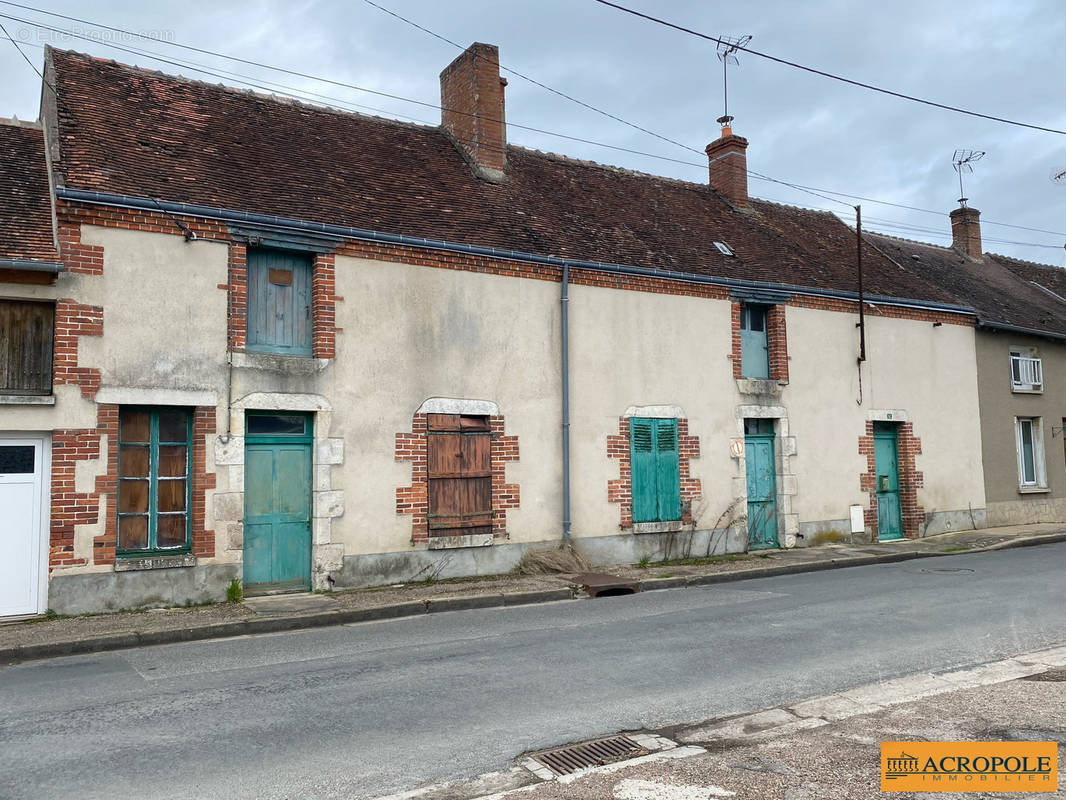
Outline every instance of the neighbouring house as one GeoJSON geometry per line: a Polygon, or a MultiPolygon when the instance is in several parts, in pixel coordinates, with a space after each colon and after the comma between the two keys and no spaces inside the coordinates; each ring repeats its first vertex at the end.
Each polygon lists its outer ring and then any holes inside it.
{"type": "Polygon", "coordinates": [[[959,302],[974,308],[977,316],[976,345],[984,478],[989,526],[1066,521],[1066,457],[1063,446],[1063,428],[1066,424],[1066,270],[983,252],[979,210],[964,206],[951,212],[953,246],[943,247],[869,233],[868,240],[901,266],[952,293],[959,302]]]}
{"type": "Polygon", "coordinates": [[[349,587],[509,570],[527,549],[571,541],[596,563],[802,545],[849,536],[853,507],[860,507],[860,536],[884,541],[986,524],[975,312],[953,292],[898,263],[868,241],[863,246],[865,321],[859,328],[856,234],[832,215],[757,200],[746,191],[746,141],[727,128],[708,147],[708,183],[681,182],[508,145],[497,48],[476,43],[441,73],[442,126],[420,126],[327,109],[48,49],[40,129],[16,129],[37,142],[17,159],[0,162],[2,232],[20,224],[18,193],[28,191],[45,244],[57,236],[59,249],[14,255],[50,263],[36,283],[16,282],[17,269],[0,274],[0,293],[16,305],[39,304],[57,315],[50,386],[6,386],[0,431],[40,442],[35,486],[48,499],[40,515],[3,493],[0,511],[47,560],[48,588],[16,611],[80,612],[219,599],[235,577],[249,593],[349,587]]]}

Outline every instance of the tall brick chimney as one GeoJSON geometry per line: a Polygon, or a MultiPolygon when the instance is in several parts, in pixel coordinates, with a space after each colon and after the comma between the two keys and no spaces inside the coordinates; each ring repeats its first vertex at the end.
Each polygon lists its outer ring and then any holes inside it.
{"type": "Polygon", "coordinates": [[[730,125],[724,124],[721,137],[708,145],[706,150],[709,160],[709,182],[711,187],[717,191],[736,206],[746,206],[748,201],[746,157],[748,142],[745,138],[733,135],[730,125]]]}
{"type": "Polygon", "coordinates": [[[983,256],[979,217],[981,213],[976,209],[964,206],[953,210],[950,214],[953,241],[952,248],[976,260],[981,260],[983,256]]]}
{"type": "Polygon", "coordinates": [[[500,76],[498,48],[494,45],[474,43],[443,70],[440,76],[441,89],[442,127],[454,140],[478,177],[491,182],[504,181],[506,136],[504,105],[504,91],[507,81],[500,76]]]}

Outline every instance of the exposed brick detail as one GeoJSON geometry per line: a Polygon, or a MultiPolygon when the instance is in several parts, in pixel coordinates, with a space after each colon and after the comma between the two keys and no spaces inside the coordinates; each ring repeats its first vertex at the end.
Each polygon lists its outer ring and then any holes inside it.
{"type": "MultiPolygon", "coordinates": [[[[620,529],[631,529],[633,525],[632,514],[632,477],[630,439],[630,422],[628,417],[619,417],[619,434],[607,436],[607,456],[619,460],[619,478],[608,482],[608,501],[620,505],[620,529]]],[[[701,480],[691,476],[689,460],[700,457],[700,437],[688,435],[688,419],[681,418],[677,420],[678,430],[679,466],[682,523],[692,524],[691,504],[702,496],[701,480]]]]}
{"type": "MultiPolygon", "coordinates": [[[[92,564],[113,564],[116,559],[119,405],[101,404],[97,406],[98,421],[95,429],[54,431],[52,443],[50,569],[87,564],[85,558],[74,558],[74,526],[100,522],[102,499],[107,498],[103,533],[94,538],[92,564]],[[96,477],[93,493],[75,492],[75,463],[95,458],[106,457],[106,472],[96,477]],[[101,453],[102,435],[107,435],[107,452],[101,453]]],[[[192,553],[198,557],[214,557],[214,531],[206,529],[206,492],[215,488],[216,475],[206,471],[207,453],[207,437],[216,434],[215,407],[208,406],[193,408],[192,476],[192,502],[190,510],[192,529],[192,553]]]]}
{"type": "Polygon", "coordinates": [[[207,441],[217,433],[216,420],[216,410],[214,406],[194,407],[192,430],[192,498],[190,511],[191,517],[191,547],[193,555],[199,558],[212,558],[215,554],[215,540],[214,531],[206,528],[206,493],[216,487],[216,474],[207,472],[207,441]]]}
{"type": "Polygon", "coordinates": [[[733,376],[735,380],[743,378],[742,369],[742,350],[741,327],[741,302],[734,300],[731,304],[731,355],[733,376]]]}
{"type": "Polygon", "coordinates": [[[506,139],[504,101],[505,80],[500,77],[498,47],[476,42],[443,70],[440,77],[442,117],[442,126],[454,137],[477,167],[501,172],[506,166],[506,139]]]}
{"type": "Polygon", "coordinates": [[[312,354],[313,358],[331,359],[336,357],[336,316],[335,257],[331,254],[320,254],[315,257],[312,274],[312,329],[313,333],[312,354]]]}
{"type": "Polygon", "coordinates": [[[53,385],[78,385],[84,397],[93,399],[100,385],[101,378],[100,369],[78,366],[78,338],[82,336],[99,336],[103,334],[103,308],[79,304],[70,299],[61,299],[56,302],[53,365],[53,385]]]}
{"type": "Polygon", "coordinates": [[[787,383],[789,378],[786,319],[785,305],[775,305],[768,308],[767,319],[768,353],[769,361],[769,374],[771,380],[787,383]]]}
{"type": "MultiPolygon", "coordinates": [[[[425,544],[428,540],[428,437],[427,415],[420,413],[413,416],[411,432],[398,432],[395,437],[395,460],[412,462],[412,485],[396,488],[396,514],[412,516],[412,544],[425,544]]],[[[493,535],[495,539],[507,538],[506,510],[520,507],[520,485],[506,483],[506,462],[519,460],[519,448],[518,437],[505,435],[505,417],[497,415],[489,417],[492,440],[490,449],[493,525],[493,535]]]]}
{"type": "MultiPolygon", "coordinates": [[[[916,457],[922,453],[921,440],[913,435],[913,423],[905,422],[897,426],[897,435],[900,501],[903,533],[906,538],[918,538],[921,523],[925,517],[925,509],[917,504],[917,490],[924,487],[924,474],[916,469],[916,457]]],[[[866,434],[859,438],[859,453],[867,458],[867,471],[860,475],[860,488],[869,493],[869,506],[864,511],[865,524],[872,529],[874,542],[878,540],[878,515],[876,485],[876,465],[874,439],[874,421],[866,421],[866,434]]]]}
{"type": "Polygon", "coordinates": [[[744,138],[734,135],[729,127],[724,127],[720,138],[709,144],[705,150],[709,160],[709,185],[736,206],[746,206],[748,202],[748,195],[746,161],[746,150],[749,142],[744,138]]]}
{"type": "MultiPolygon", "coordinates": [[[[470,254],[462,254],[386,243],[346,240],[333,254],[390,262],[557,282],[561,282],[561,269],[556,267],[470,254]]],[[[587,270],[571,269],[570,281],[577,285],[693,297],[728,299],[731,294],[727,288],[662,278],[608,274],[587,270]]],[[[171,218],[155,212],[132,211],[58,201],[57,211],[64,222],[125,228],[172,235],[182,235],[171,218]]],[[[951,324],[973,327],[976,323],[975,316],[878,304],[877,308],[867,305],[866,314],[874,316],[951,324]]],[[[857,314],[857,301],[793,294],[786,305],[857,314]]],[[[230,239],[232,235],[224,223],[182,216],[181,221],[200,237],[230,239]]]]}
{"type": "Polygon", "coordinates": [[[81,244],[81,224],[76,220],[59,224],[58,231],[61,259],[66,270],[72,273],[95,275],[103,275],[103,248],[99,246],[81,244]]]}
{"type": "Polygon", "coordinates": [[[229,348],[231,352],[244,352],[246,346],[247,288],[246,256],[247,250],[245,243],[233,242],[229,246],[228,265],[228,329],[229,348]]]}

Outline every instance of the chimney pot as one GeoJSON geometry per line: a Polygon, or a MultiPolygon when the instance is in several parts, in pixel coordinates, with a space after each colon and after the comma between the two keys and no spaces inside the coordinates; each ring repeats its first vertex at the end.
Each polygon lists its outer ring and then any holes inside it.
{"type": "Polygon", "coordinates": [[[747,139],[733,134],[731,126],[723,124],[721,137],[708,145],[706,150],[709,160],[709,185],[735,205],[742,207],[747,205],[748,199],[746,160],[747,139]]]}
{"type": "Polygon", "coordinates": [[[977,209],[965,206],[953,210],[950,214],[953,241],[952,245],[955,250],[975,260],[983,259],[982,243],[979,218],[981,214],[977,209]]]}
{"type": "Polygon", "coordinates": [[[505,178],[504,170],[506,165],[506,136],[504,91],[507,81],[500,76],[498,48],[493,45],[475,42],[440,73],[441,91],[442,127],[454,140],[478,177],[493,182],[502,182],[505,178]]]}

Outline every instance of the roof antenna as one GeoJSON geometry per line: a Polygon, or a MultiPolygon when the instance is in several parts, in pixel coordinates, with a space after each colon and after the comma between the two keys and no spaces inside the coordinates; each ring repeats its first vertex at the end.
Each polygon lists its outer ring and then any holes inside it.
{"type": "Polygon", "coordinates": [[[963,173],[973,173],[973,163],[978,161],[986,155],[985,151],[980,151],[965,149],[956,149],[953,156],[953,166],[955,170],[959,175],[960,191],[960,197],[958,201],[962,208],[966,208],[968,199],[965,195],[963,187],[963,173]]]}
{"type": "Polygon", "coordinates": [[[718,40],[717,53],[718,59],[723,63],[724,115],[716,120],[724,128],[728,127],[734,118],[728,114],[728,90],[727,69],[729,64],[739,65],[739,61],[736,55],[737,51],[744,48],[751,39],[751,34],[738,37],[721,36],[718,40]]]}

